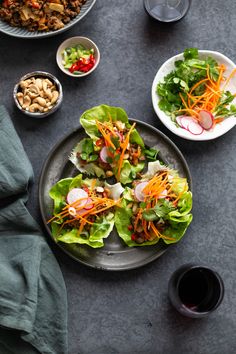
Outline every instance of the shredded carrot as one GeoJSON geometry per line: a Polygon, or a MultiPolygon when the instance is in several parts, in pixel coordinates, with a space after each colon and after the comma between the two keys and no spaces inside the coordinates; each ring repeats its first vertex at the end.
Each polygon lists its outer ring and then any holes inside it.
{"type": "Polygon", "coordinates": [[[214,119],[214,123],[216,123],[216,124],[221,122],[225,119],[221,117],[216,118],[214,119]]]}
{"type": "Polygon", "coordinates": [[[115,145],[112,143],[111,139],[110,134],[107,134],[105,130],[106,127],[110,132],[111,134],[113,133],[111,129],[112,128],[110,128],[106,125],[105,124],[98,121],[96,121],[96,124],[98,129],[102,135],[104,139],[108,146],[110,146],[114,149],[116,149],[115,145]]]}
{"type": "MultiPolygon", "coordinates": [[[[82,198],[74,202],[75,203],[68,204],[63,208],[61,212],[52,217],[47,223],[49,223],[56,219],[64,219],[70,216],[69,208],[74,208],[76,213],[74,217],[72,216],[71,218],[64,221],[63,222],[59,230],[59,233],[65,225],[70,224],[76,221],[80,223],[79,225],[78,234],[80,234],[86,224],[92,225],[95,223],[88,220],[89,217],[97,215],[104,211],[109,209],[119,204],[120,200],[114,201],[113,199],[97,197],[91,194],[89,198],[90,198],[92,202],[86,203],[86,207],[93,206],[89,209],[84,209],[85,205],[81,205],[81,201],[88,198],[82,198]],[[78,212],[82,210],[82,213],[78,213],[78,212]]],[[[93,189],[95,187],[96,181],[95,178],[92,182],[93,189]]]]}
{"type": "Polygon", "coordinates": [[[116,175],[118,182],[120,179],[120,175],[123,162],[124,158],[124,155],[126,150],[129,143],[129,140],[131,132],[132,132],[135,127],[136,123],[133,123],[133,124],[128,132],[124,141],[121,145],[122,151],[120,155],[120,157],[118,163],[118,168],[117,177],[116,175]]]}
{"type": "Polygon", "coordinates": [[[201,80],[192,87],[190,91],[190,94],[192,94],[193,90],[194,92],[196,88],[203,83],[209,80],[208,79],[208,78],[201,80]]]}
{"type": "Polygon", "coordinates": [[[234,69],[233,69],[231,73],[227,79],[224,84],[223,89],[227,86],[229,82],[232,78],[233,76],[236,72],[236,68],[234,69]]]}
{"type": "Polygon", "coordinates": [[[212,87],[218,88],[217,87],[217,83],[212,80],[210,76],[210,70],[209,72],[210,68],[208,64],[207,69],[207,77],[209,82],[211,83],[212,87]]]}
{"type": "MultiPolygon", "coordinates": [[[[214,113],[225,88],[229,82],[236,73],[236,68],[232,70],[231,74],[229,76],[226,81],[223,75],[226,69],[225,64],[218,65],[219,75],[216,81],[210,76],[210,68],[208,64],[206,71],[206,78],[202,79],[193,86],[187,94],[187,99],[186,101],[180,91],[179,95],[183,106],[184,107],[172,113],[179,115],[182,112],[186,112],[186,114],[190,116],[197,121],[199,121],[199,112],[202,110],[206,110],[212,113],[214,113]],[[202,95],[196,95],[195,91],[200,85],[204,85],[204,91],[202,95]],[[221,87],[222,82],[224,83],[223,87],[221,87]]],[[[222,120],[216,119],[213,123],[214,125],[221,122],[222,120]]]]}
{"type": "MultiPolygon", "coordinates": [[[[147,184],[143,190],[145,196],[144,200],[145,204],[145,210],[148,210],[154,208],[158,201],[162,196],[163,191],[166,190],[165,197],[176,207],[180,199],[184,192],[188,190],[188,185],[186,180],[182,191],[178,193],[173,193],[172,188],[173,190],[175,184],[173,179],[169,179],[169,170],[163,170],[158,173],[153,177],[149,180],[147,184]]],[[[139,226],[141,226],[146,240],[151,240],[153,236],[150,234],[150,230],[154,233],[156,237],[164,239],[173,241],[174,238],[164,235],[162,233],[158,228],[154,221],[148,221],[143,218],[142,217],[144,209],[140,207],[137,212],[134,219],[133,224],[134,228],[134,232],[138,232],[139,226]]]]}

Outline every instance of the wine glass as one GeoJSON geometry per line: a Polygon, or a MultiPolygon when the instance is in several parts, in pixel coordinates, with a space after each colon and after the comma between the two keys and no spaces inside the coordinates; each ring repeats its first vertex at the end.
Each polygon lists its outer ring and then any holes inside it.
{"type": "Polygon", "coordinates": [[[144,5],[147,12],[154,18],[162,22],[172,22],[177,21],[184,17],[186,14],[190,6],[191,0],[144,0],[144,5]]]}

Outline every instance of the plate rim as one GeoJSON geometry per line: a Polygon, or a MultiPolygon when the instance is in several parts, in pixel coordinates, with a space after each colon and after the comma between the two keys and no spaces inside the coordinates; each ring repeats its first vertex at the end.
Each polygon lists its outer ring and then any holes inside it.
{"type": "MultiPolygon", "coordinates": [[[[158,253],[156,253],[144,260],[141,264],[137,263],[127,268],[123,267],[118,267],[112,268],[95,265],[83,260],[77,258],[59,243],[55,241],[52,235],[49,227],[44,216],[43,203],[42,193],[41,193],[43,186],[43,178],[47,169],[47,166],[53,156],[55,151],[57,151],[59,146],[72,135],[81,130],[84,130],[80,123],[77,128],[75,128],[68,133],[63,137],[59,139],[49,152],[43,164],[39,178],[38,189],[38,196],[40,213],[43,224],[51,241],[61,250],[78,263],[80,263],[93,269],[97,269],[101,270],[114,272],[121,271],[126,271],[139,268],[148,264],[159,258],[161,256],[171,247],[172,247],[176,244],[168,244],[163,243],[163,249],[158,253]]],[[[135,122],[138,124],[143,125],[149,129],[150,129],[158,134],[173,148],[180,158],[185,171],[186,171],[189,186],[189,190],[192,191],[192,178],[190,170],[186,160],[181,151],[171,139],[158,129],[154,127],[150,124],[146,122],[131,118],[129,118],[129,122],[135,122]]],[[[152,247],[151,245],[146,247],[152,247]]]]}
{"type": "Polygon", "coordinates": [[[0,32],[12,37],[24,39],[38,39],[52,37],[52,36],[60,34],[68,30],[76,24],[83,18],[84,18],[93,7],[95,4],[97,0],[89,0],[87,1],[91,1],[87,9],[85,9],[83,13],[79,13],[78,15],[62,28],[58,30],[54,31],[44,32],[35,31],[35,32],[31,31],[27,31],[30,33],[28,34],[16,34],[9,32],[11,28],[13,30],[17,30],[25,29],[21,27],[11,26],[0,18],[0,32]],[[7,29],[2,28],[1,24],[4,25],[8,25],[7,29]]]}
{"type": "MultiPolygon", "coordinates": [[[[152,83],[151,90],[152,105],[155,112],[157,116],[164,126],[174,134],[184,139],[194,141],[208,141],[216,139],[221,136],[225,134],[233,128],[236,124],[236,116],[226,119],[232,119],[232,125],[222,131],[216,135],[203,135],[205,136],[200,135],[196,135],[189,133],[189,135],[183,134],[186,132],[182,129],[176,130],[174,123],[170,119],[158,106],[158,101],[159,103],[157,92],[156,94],[157,79],[160,73],[166,65],[179,59],[183,57],[184,52],[175,55],[166,60],[157,71],[155,75],[152,83]]],[[[207,54],[215,56],[216,55],[221,57],[234,68],[236,68],[236,64],[229,58],[225,55],[217,51],[209,50],[198,50],[199,54],[207,54]]]]}

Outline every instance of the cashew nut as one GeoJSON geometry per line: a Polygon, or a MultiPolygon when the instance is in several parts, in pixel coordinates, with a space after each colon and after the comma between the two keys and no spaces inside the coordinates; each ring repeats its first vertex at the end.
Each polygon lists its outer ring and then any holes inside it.
{"type": "Polygon", "coordinates": [[[28,107],[28,111],[33,113],[38,111],[41,112],[43,111],[43,107],[41,107],[38,103],[34,103],[32,104],[28,107]]]}
{"type": "Polygon", "coordinates": [[[22,108],[25,109],[30,106],[31,102],[31,98],[27,95],[25,95],[23,99],[23,103],[22,108]]]}
{"type": "Polygon", "coordinates": [[[38,94],[39,92],[39,87],[35,84],[30,84],[28,87],[28,91],[32,92],[33,93],[38,94]]]}
{"type": "Polygon", "coordinates": [[[46,100],[44,98],[37,96],[39,97],[34,98],[33,102],[36,103],[38,103],[40,106],[45,107],[46,105],[46,100]]]}
{"type": "Polygon", "coordinates": [[[21,81],[19,84],[22,89],[26,88],[32,83],[32,79],[26,79],[28,80],[21,81]]]}
{"type": "Polygon", "coordinates": [[[52,95],[51,91],[48,87],[48,83],[46,78],[44,81],[43,79],[43,90],[45,94],[50,100],[52,99],[52,95]]]}
{"type": "Polygon", "coordinates": [[[18,101],[22,108],[30,112],[46,112],[53,108],[57,101],[59,97],[59,93],[56,86],[53,82],[46,78],[41,77],[32,77],[32,78],[21,81],[19,85],[22,91],[19,91],[16,95],[18,101]]]}
{"type": "Polygon", "coordinates": [[[53,84],[49,79],[45,79],[45,81],[48,85],[49,89],[50,88],[54,85],[53,84]]]}
{"type": "Polygon", "coordinates": [[[51,104],[53,105],[53,104],[57,102],[55,101],[57,101],[59,96],[59,92],[57,91],[53,91],[52,94],[51,104]]]}
{"type": "Polygon", "coordinates": [[[37,86],[39,90],[42,90],[42,83],[43,83],[42,79],[38,78],[35,80],[35,85],[37,86]]]}
{"type": "Polygon", "coordinates": [[[17,98],[20,105],[22,106],[23,104],[23,98],[24,96],[22,92],[18,92],[16,95],[17,98]]]}

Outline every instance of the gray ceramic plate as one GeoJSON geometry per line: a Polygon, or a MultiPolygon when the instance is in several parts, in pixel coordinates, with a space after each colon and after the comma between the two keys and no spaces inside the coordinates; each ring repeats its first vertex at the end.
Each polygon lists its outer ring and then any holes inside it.
{"type": "Polygon", "coordinates": [[[2,32],[6,34],[14,37],[23,38],[40,38],[53,36],[57,34],[61,33],[67,30],[73,26],[78,22],[90,11],[94,4],[95,4],[96,0],[87,0],[87,2],[83,5],[79,14],[72,20],[62,28],[58,30],[54,31],[44,32],[35,31],[35,32],[28,31],[27,29],[23,28],[15,27],[11,26],[5,22],[0,19],[0,32],[2,32]]]}
{"type": "MultiPolygon", "coordinates": [[[[70,256],[76,260],[90,267],[108,270],[126,270],[140,267],[160,257],[170,246],[160,240],[155,246],[136,247],[132,248],[127,247],[119,237],[114,229],[110,235],[105,241],[105,247],[98,249],[94,249],[84,245],[69,245],[62,243],[58,243],[58,246],[70,256]]],[[[46,221],[52,217],[53,203],[48,194],[51,187],[60,179],[71,176],[75,176],[78,172],[67,158],[73,148],[80,140],[86,136],[83,128],[79,128],[67,136],[55,146],[49,155],[45,163],[41,174],[39,186],[39,200],[41,213],[46,229],[51,236],[50,228],[46,221]]],[[[158,130],[143,122],[130,119],[130,121],[137,121],[137,128],[143,138],[145,143],[150,147],[154,147],[160,150],[159,158],[172,167],[178,170],[180,175],[187,178],[191,190],[191,178],[189,169],[185,160],[181,153],[171,140],[158,130]]]]}

